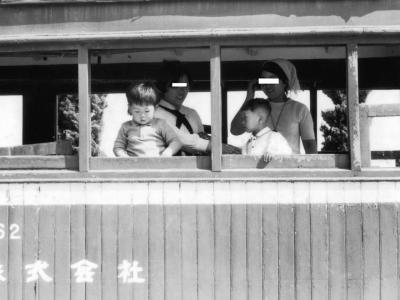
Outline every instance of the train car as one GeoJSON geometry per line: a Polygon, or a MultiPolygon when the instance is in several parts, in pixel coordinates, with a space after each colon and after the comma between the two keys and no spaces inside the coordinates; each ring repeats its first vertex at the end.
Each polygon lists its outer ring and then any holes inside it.
{"type": "Polygon", "coordinates": [[[400,299],[400,169],[399,125],[400,106],[400,3],[387,0],[338,1],[240,0],[146,0],[0,0],[0,102],[2,106],[0,136],[6,142],[9,134],[20,138],[15,142],[0,144],[0,299],[112,300],[261,299],[400,299]],[[179,60],[192,75],[191,102],[210,129],[211,149],[208,155],[161,158],[113,157],[111,148],[102,142],[115,140],[116,131],[99,141],[98,132],[105,126],[120,125],[126,116],[105,122],[105,107],[120,107],[115,114],[126,111],[126,100],[123,94],[130,83],[156,79],[164,60],[179,60]],[[261,156],[224,154],[225,144],[239,145],[246,138],[232,136],[229,123],[243,102],[248,82],[257,77],[263,61],[275,58],[288,59],[296,66],[302,89],[298,97],[310,110],[319,147],[318,154],[300,154],[276,157],[267,165],[261,156]],[[61,125],[61,110],[66,108],[71,125],[61,125]],[[328,141],[337,145],[329,149],[328,141]]]}

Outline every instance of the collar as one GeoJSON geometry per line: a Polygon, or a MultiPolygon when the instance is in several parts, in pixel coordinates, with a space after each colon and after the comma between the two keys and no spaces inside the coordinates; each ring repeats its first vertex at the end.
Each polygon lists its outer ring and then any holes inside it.
{"type": "Polygon", "coordinates": [[[262,129],[255,135],[252,134],[252,136],[253,138],[257,138],[268,133],[272,131],[267,125],[266,127],[265,127],[262,129]]]}
{"type": "Polygon", "coordinates": [[[181,111],[182,106],[179,110],[175,109],[177,108],[171,104],[163,99],[159,102],[159,105],[161,105],[168,108],[172,110],[174,110],[181,111]]]}
{"type": "Polygon", "coordinates": [[[138,124],[133,121],[133,120],[130,121],[132,126],[140,127],[151,126],[152,126],[154,119],[150,120],[147,124],[138,124]]]}

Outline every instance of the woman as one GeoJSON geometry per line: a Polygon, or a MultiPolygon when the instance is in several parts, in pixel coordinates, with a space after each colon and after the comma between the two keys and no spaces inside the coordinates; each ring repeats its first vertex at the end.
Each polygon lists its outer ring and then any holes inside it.
{"type": "MultiPolygon", "coordinates": [[[[271,105],[271,112],[268,123],[270,128],[282,134],[288,142],[294,154],[300,154],[300,149],[299,142],[301,138],[306,154],[318,153],[313,128],[313,123],[311,115],[307,107],[303,104],[293,100],[287,96],[289,91],[297,92],[300,88],[295,67],[291,62],[281,59],[275,59],[264,63],[262,67],[260,77],[272,79],[278,79],[278,83],[272,84],[262,84],[261,88],[268,98],[271,105]]],[[[241,135],[245,130],[243,120],[244,116],[242,110],[239,111],[231,122],[231,133],[234,135],[241,135]]],[[[254,96],[258,80],[254,80],[249,83],[246,98],[243,106],[254,96]]]]}
{"type": "Polygon", "coordinates": [[[200,117],[196,111],[183,105],[190,88],[191,80],[189,73],[184,69],[180,63],[175,62],[164,62],[157,84],[157,86],[161,93],[161,100],[155,113],[155,117],[166,120],[175,130],[178,137],[183,145],[183,151],[194,154],[198,154],[210,151],[210,141],[206,139],[201,138],[199,134],[203,136],[204,128],[200,117]]]}

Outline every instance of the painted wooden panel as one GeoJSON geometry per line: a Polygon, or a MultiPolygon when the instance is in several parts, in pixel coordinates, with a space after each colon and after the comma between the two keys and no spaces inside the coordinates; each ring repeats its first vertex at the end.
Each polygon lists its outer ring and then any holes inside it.
{"type": "Polygon", "coordinates": [[[163,183],[150,183],[149,186],[149,275],[148,279],[149,283],[149,299],[152,300],[165,299],[164,295],[165,285],[165,254],[164,256],[165,240],[164,222],[165,214],[163,205],[163,183]]]}
{"type": "Polygon", "coordinates": [[[0,184],[0,292],[3,299],[169,299],[399,299],[399,220],[400,182],[260,182],[223,182],[61,183],[34,183],[0,184]]]}
{"type": "Polygon", "coordinates": [[[23,251],[24,229],[24,209],[23,204],[24,196],[23,192],[24,188],[24,184],[13,185],[13,186],[7,190],[8,199],[7,200],[9,204],[8,221],[7,227],[5,227],[5,231],[7,231],[9,252],[8,261],[8,299],[13,300],[22,299],[23,295],[24,269],[23,261],[24,257],[23,251]],[[20,226],[21,238],[11,238],[9,230],[11,224],[16,224],[20,226]]]}
{"type": "Polygon", "coordinates": [[[263,299],[278,299],[279,295],[279,255],[278,232],[278,183],[267,183],[262,186],[262,197],[264,205],[263,206],[263,299]]]}
{"type": "Polygon", "coordinates": [[[346,220],[344,198],[344,192],[342,183],[335,183],[328,186],[327,190],[328,192],[328,204],[329,216],[328,214],[329,222],[329,268],[329,299],[347,299],[346,284],[346,241],[345,237],[346,225],[346,220]]]}
{"type": "MultiPolygon", "coordinates": [[[[116,194],[112,198],[117,197],[121,204],[117,207],[118,211],[117,245],[117,257],[116,264],[120,263],[120,260],[132,261],[133,257],[132,255],[133,235],[133,217],[132,195],[131,184],[120,184],[115,187],[116,194]]],[[[122,299],[128,299],[132,297],[132,285],[124,282],[118,279],[117,295],[122,299]]],[[[104,193],[104,187],[103,190],[104,193]]]]}
{"type": "Polygon", "coordinates": [[[230,184],[226,182],[222,183],[217,183],[214,185],[215,221],[215,299],[227,300],[231,300],[231,228],[232,212],[231,203],[230,184]]]}
{"type": "Polygon", "coordinates": [[[380,213],[379,217],[380,223],[380,239],[381,243],[380,248],[381,270],[381,298],[386,299],[398,299],[398,288],[397,284],[398,278],[398,252],[397,211],[397,204],[395,200],[395,182],[384,182],[379,185],[380,209],[380,213]]]}
{"type": "Polygon", "coordinates": [[[230,188],[232,208],[231,229],[231,300],[247,299],[247,256],[246,249],[247,251],[246,238],[246,198],[245,183],[241,182],[235,184],[231,184],[230,188]]]}
{"type": "MultiPolygon", "coordinates": [[[[5,279],[9,277],[8,269],[9,261],[9,256],[8,249],[9,251],[8,236],[8,230],[5,229],[8,228],[9,220],[8,194],[8,184],[0,184],[0,225],[0,241],[0,257],[1,271],[2,273],[0,277],[1,279],[5,279]]],[[[0,280],[0,299],[8,299],[8,289],[7,280],[0,280]]]]}
{"type": "Polygon", "coordinates": [[[263,225],[262,220],[263,216],[262,211],[262,206],[263,200],[260,196],[262,191],[262,185],[250,182],[246,184],[246,207],[247,205],[246,214],[247,212],[246,219],[247,220],[246,227],[246,241],[247,265],[248,299],[252,300],[263,299],[262,294],[263,291],[262,286],[263,283],[262,278],[262,243],[263,239],[262,235],[263,225]]]}
{"type": "Polygon", "coordinates": [[[294,185],[294,193],[293,198],[295,205],[295,215],[294,219],[295,233],[295,275],[296,279],[295,284],[295,291],[296,299],[300,300],[311,299],[312,292],[311,281],[311,241],[311,225],[310,202],[309,183],[305,182],[301,182],[294,185]]]}
{"type": "Polygon", "coordinates": [[[363,255],[364,259],[363,263],[364,275],[364,285],[363,287],[364,299],[379,299],[380,295],[380,236],[379,238],[380,230],[378,198],[378,184],[374,182],[361,183],[362,201],[363,231],[363,255]]]}
{"type": "Polygon", "coordinates": [[[315,183],[310,191],[310,209],[311,229],[310,233],[311,239],[311,265],[310,269],[312,272],[311,279],[312,277],[312,299],[329,299],[329,228],[328,215],[327,196],[328,198],[327,189],[327,183],[315,183]]]}
{"type": "MultiPolygon", "coordinates": [[[[102,273],[102,295],[103,299],[118,299],[118,275],[117,270],[118,266],[117,262],[118,258],[118,249],[117,245],[118,237],[118,207],[113,205],[102,205],[101,225],[101,238],[102,259],[101,263],[102,273]]],[[[116,184],[114,188],[111,186],[104,189],[102,184],[102,192],[101,199],[103,203],[112,200],[114,191],[119,188],[116,184]]]]}
{"type": "Polygon", "coordinates": [[[279,201],[278,212],[278,231],[279,263],[278,268],[279,278],[278,276],[279,284],[279,299],[295,299],[295,236],[294,238],[295,230],[295,208],[293,202],[293,184],[285,182],[278,184],[278,197],[279,201]]]}

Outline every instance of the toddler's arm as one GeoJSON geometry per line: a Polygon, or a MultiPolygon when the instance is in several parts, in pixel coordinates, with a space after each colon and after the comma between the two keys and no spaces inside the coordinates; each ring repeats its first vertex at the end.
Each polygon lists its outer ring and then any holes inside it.
{"type": "Polygon", "coordinates": [[[116,157],[129,157],[126,150],[127,144],[127,139],[126,134],[124,128],[124,126],[122,125],[119,131],[116,139],[114,143],[113,151],[116,157]]]}

